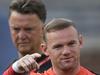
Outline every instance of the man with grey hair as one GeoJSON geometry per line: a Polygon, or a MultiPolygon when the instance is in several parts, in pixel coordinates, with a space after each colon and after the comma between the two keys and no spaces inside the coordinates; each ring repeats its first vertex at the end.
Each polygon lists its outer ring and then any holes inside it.
{"type": "MultiPolygon", "coordinates": [[[[43,31],[44,25],[46,18],[46,9],[44,3],[43,4],[42,0],[12,0],[12,1],[9,7],[9,27],[13,43],[17,49],[18,54],[19,58],[21,58],[26,55],[26,56],[30,56],[28,55],[35,53],[39,53],[41,54],[41,58],[38,58],[36,61],[40,64],[40,68],[35,70],[37,71],[35,72],[40,72],[40,73],[49,68],[50,67],[51,67],[50,63],[51,63],[48,57],[49,56],[47,56],[42,52],[41,47],[41,45],[40,47],[42,40],[43,42],[43,31]]],[[[16,71],[15,72],[11,71],[17,67],[15,66],[20,64],[18,63],[11,65],[4,73],[4,75],[11,75],[13,73],[17,73],[17,72],[21,73],[21,71],[19,72],[16,68],[16,71]]],[[[25,64],[27,64],[32,61],[33,58],[29,57],[31,58],[28,58],[28,62],[26,63],[25,64]]],[[[29,68],[29,70],[33,70],[33,67],[35,66],[30,65],[29,68]]],[[[27,68],[24,69],[28,70],[27,68]]],[[[23,60],[22,62],[24,62],[23,60]]],[[[24,67],[24,63],[23,65],[24,67]]],[[[21,69],[23,69],[22,67],[21,69]]],[[[20,63],[21,65],[21,62],[20,63]]]]}

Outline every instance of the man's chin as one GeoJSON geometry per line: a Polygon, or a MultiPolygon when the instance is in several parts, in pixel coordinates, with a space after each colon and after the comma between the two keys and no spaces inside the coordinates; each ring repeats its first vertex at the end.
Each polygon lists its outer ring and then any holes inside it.
{"type": "Polygon", "coordinates": [[[31,49],[27,48],[23,47],[25,48],[19,48],[19,49],[21,53],[25,53],[29,54],[30,51],[31,53],[31,49]]]}

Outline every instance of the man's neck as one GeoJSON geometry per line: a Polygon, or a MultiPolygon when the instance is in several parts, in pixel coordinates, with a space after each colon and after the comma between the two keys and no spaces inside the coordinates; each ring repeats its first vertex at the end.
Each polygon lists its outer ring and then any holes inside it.
{"type": "Polygon", "coordinates": [[[22,54],[18,52],[18,57],[19,59],[23,57],[25,55],[22,55],[22,54]]]}

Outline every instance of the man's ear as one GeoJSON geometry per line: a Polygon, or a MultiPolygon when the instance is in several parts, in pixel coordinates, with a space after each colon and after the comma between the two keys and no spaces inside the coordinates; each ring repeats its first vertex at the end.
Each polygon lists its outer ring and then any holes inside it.
{"type": "Polygon", "coordinates": [[[80,48],[84,47],[83,46],[83,37],[80,33],[79,38],[80,48]]]}
{"type": "Polygon", "coordinates": [[[42,44],[41,42],[40,49],[41,50],[42,50],[44,54],[48,56],[47,50],[47,46],[45,42],[43,42],[42,44]]]}

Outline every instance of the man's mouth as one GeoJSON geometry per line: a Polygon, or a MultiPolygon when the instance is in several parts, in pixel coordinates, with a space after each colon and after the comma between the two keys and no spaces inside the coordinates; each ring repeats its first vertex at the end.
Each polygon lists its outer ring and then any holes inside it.
{"type": "Polygon", "coordinates": [[[73,60],[73,57],[64,57],[66,58],[62,58],[61,61],[65,62],[69,62],[69,61],[73,60]]]}
{"type": "Polygon", "coordinates": [[[18,45],[25,46],[25,45],[29,45],[30,44],[25,42],[23,43],[18,43],[18,45]]]}

